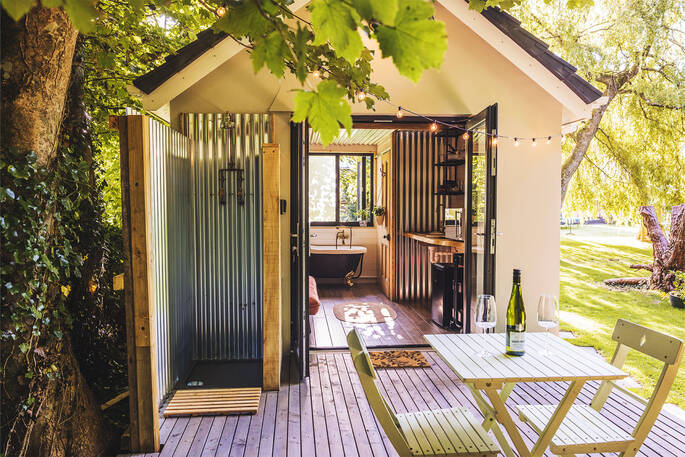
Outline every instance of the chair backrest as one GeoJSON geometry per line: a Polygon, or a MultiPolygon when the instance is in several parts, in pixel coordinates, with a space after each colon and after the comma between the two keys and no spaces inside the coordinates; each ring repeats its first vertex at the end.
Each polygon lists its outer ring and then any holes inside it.
{"type": "Polygon", "coordinates": [[[363,340],[355,328],[347,334],[347,339],[352,358],[362,386],[368,401],[379,423],[397,452],[401,456],[411,456],[412,454],[406,439],[402,431],[398,420],[391,408],[385,400],[376,382],[376,374],[369,353],[363,340]]]}
{"type": "MultiPolygon", "coordinates": [[[[645,409],[632,434],[635,439],[635,444],[624,455],[635,455],[644,440],[658,417],[676,376],[682,359],[685,346],[682,341],[674,337],[619,318],[613,332],[612,339],[618,343],[611,362],[617,368],[622,368],[630,348],[661,361],[664,365],[652,395],[646,403],[645,409]]],[[[600,386],[591,403],[592,407],[599,411],[603,406],[611,391],[617,385],[610,381],[605,381],[600,386]]]]}

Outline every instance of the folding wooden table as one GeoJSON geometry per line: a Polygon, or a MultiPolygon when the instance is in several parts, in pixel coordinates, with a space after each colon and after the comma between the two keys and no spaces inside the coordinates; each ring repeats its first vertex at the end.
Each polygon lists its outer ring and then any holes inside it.
{"type": "Polygon", "coordinates": [[[452,369],[470,390],[484,417],[483,427],[487,430],[492,430],[506,456],[512,457],[516,455],[511,448],[499,424],[503,426],[521,457],[538,457],[543,455],[586,381],[593,380],[613,380],[625,378],[627,374],[598,357],[589,354],[554,335],[541,333],[526,333],[526,352],[524,356],[506,356],[505,351],[505,335],[501,333],[489,334],[454,334],[424,335],[426,339],[436,352],[452,369]],[[518,382],[548,382],[568,380],[571,384],[531,450],[527,447],[516,425],[504,404],[518,382]],[[492,354],[485,357],[477,355],[484,349],[492,354]],[[543,353],[548,344],[551,355],[543,353]]]}

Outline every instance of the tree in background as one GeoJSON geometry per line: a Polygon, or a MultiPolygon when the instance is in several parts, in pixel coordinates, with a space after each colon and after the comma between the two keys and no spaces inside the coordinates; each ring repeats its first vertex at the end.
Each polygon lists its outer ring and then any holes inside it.
{"type": "Polygon", "coordinates": [[[601,209],[623,219],[639,220],[637,207],[651,203],[667,209],[685,200],[685,159],[684,148],[685,118],[683,111],[685,104],[685,31],[682,27],[685,19],[685,6],[679,0],[597,0],[593,5],[571,11],[555,1],[544,4],[526,2],[514,11],[525,27],[550,44],[552,50],[578,67],[578,73],[602,89],[608,103],[595,111],[591,119],[582,123],[576,131],[568,136],[563,146],[565,155],[562,167],[561,203],[564,209],[596,215],[601,209]]]}

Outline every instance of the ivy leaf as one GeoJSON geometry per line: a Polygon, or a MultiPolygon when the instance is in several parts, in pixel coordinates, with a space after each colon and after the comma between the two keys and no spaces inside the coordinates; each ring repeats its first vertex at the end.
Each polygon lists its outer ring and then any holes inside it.
{"type": "Polygon", "coordinates": [[[252,56],[253,67],[255,72],[259,71],[265,64],[273,74],[279,78],[283,77],[284,73],[286,59],[290,56],[290,50],[286,42],[278,31],[273,31],[264,39],[257,42],[252,52],[252,56]]]}
{"type": "Polygon", "coordinates": [[[434,10],[430,4],[423,0],[399,0],[399,8],[393,28],[382,24],[377,27],[376,34],[383,57],[392,57],[394,64],[401,73],[417,83],[426,68],[439,68],[442,64],[444,55],[447,48],[447,37],[444,23],[433,20],[434,10]]]}
{"type": "Polygon", "coordinates": [[[361,37],[357,29],[360,21],[360,17],[356,10],[338,0],[314,0],[310,5],[312,26],[315,34],[313,45],[318,46],[329,42],[338,57],[342,57],[352,64],[360,57],[363,47],[361,37]]]}
{"type": "Polygon", "coordinates": [[[25,14],[29,12],[32,7],[36,4],[35,0],[2,0],[2,5],[5,10],[13,20],[17,21],[22,18],[25,14]]]}
{"type": "Polygon", "coordinates": [[[28,343],[20,343],[19,346],[20,351],[23,353],[25,353],[29,350],[30,346],[28,343]]]}
{"type": "Polygon", "coordinates": [[[375,20],[389,26],[395,25],[394,24],[398,8],[398,0],[384,0],[380,1],[376,0],[352,0],[352,3],[357,11],[363,19],[370,21],[375,20]]]}
{"type": "Polygon", "coordinates": [[[93,31],[94,27],[93,19],[96,17],[96,12],[92,0],[65,0],[64,9],[66,11],[74,25],[80,32],[87,33],[93,31]]]}
{"type": "Polygon", "coordinates": [[[327,145],[338,135],[341,124],[350,134],[352,127],[351,107],[348,102],[343,98],[347,92],[344,88],[338,86],[336,82],[329,80],[320,82],[316,91],[298,91],[294,99],[294,112],[292,120],[298,122],[308,120],[312,128],[320,133],[323,145],[327,145]]]}

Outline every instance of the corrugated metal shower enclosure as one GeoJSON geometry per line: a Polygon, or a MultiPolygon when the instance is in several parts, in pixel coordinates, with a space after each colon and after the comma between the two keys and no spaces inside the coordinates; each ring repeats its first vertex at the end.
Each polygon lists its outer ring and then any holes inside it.
{"type": "Polygon", "coordinates": [[[151,297],[155,313],[155,323],[159,401],[189,372],[195,361],[261,360],[262,356],[262,202],[261,192],[262,144],[270,140],[270,117],[266,114],[185,114],[181,120],[182,134],[150,118],[144,118],[148,124],[150,173],[150,241],[152,258],[151,297]]]}
{"type": "Polygon", "coordinates": [[[195,271],[194,282],[194,325],[193,358],[197,360],[253,360],[262,358],[262,206],[261,187],[262,165],[262,144],[270,141],[270,116],[266,114],[183,114],[181,121],[181,131],[196,142],[192,163],[193,210],[195,271]]]}

